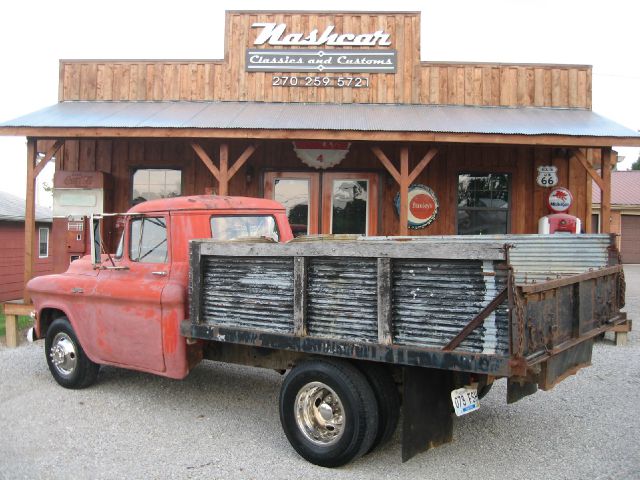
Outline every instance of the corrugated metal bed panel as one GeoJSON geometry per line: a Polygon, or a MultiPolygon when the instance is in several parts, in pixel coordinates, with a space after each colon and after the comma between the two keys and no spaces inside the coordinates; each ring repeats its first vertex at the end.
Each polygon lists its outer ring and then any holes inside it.
{"type": "Polygon", "coordinates": [[[302,130],[459,133],[541,135],[558,135],[633,138],[640,138],[640,134],[589,110],[528,107],[495,107],[440,105],[279,103],[269,102],[115,101],[66,101],[0,124],[1,127],[104,128],[156,128],[302,130]]]}
{"type": "Polygon", "coordinates": [[[308,297],[307,310],[308,333],[313,336],[340,338],[358,342],[378,342],[377,309],[377,260],[373,258],[356,258],[332,257],[330,258],[313,258],[309,259],[307,293],[308,297]]]}
{"type": "MultiPolygon", "coordinates": [[[[485,307],[494,299],[506,284],[507,275],[503,262],[480,261],[394,260],[392,270],[392,308],[394,344],[442,348],[456,335],[485,307]]],[[[486,353],[508,353],[508,311],[505,303],[486,319],[482,327],[477,328],[459,345],[458,350],[486,353]]]]}
{"type": "Polygon", "coordinates": [[[201,295],[202,315],[204,322],[208,324],[289,333],[293,333],[293,258],[245,257],[206,257],[203,262],[203,285],[201,295]]]}
{"type": "MultiPolygon", "coordinates": [[[[528,283],[544,281],[577,274],[610,266],[610,248],[614,242],[610,234],[582,234],[578,235],[560,234],[551,235],[529,234],[506,234],[504,235],[470,235],[411,237],[412,242],[431,243],[459,243],[464,244],[496,241],[513,246],[509,250],[509,259],[514,272],[516,283],[528,283]]],[[[366,241],[386,241],[390,237],[366,237],[366,241]]]]}

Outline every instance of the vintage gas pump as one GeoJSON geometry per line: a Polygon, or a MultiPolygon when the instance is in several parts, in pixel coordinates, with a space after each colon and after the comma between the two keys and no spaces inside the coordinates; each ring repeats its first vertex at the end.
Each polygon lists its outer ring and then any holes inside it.
{"type": "Polygon", "coordinates": [[[111,188],[110,177],[102,172],[77,172],[57,171],[54,177],[53,206],[52,251],[55,272],[64,272],[72,261],[90,252],[90,239],[88,233],[88,217],[92,214],[104,214],[105,197],[109,195],[111,188]]]}
{"type": "Polygon", "coordinates": [[[545,234],[564,233],[577,234],[581,232],[581,221],[578,217],[565,213],[572,204],[572,195],[570,191],[562,186],[551,190],[548,198],[547,205],[554,213],[541,217],[538,223],[538,234],[545,234]]]}

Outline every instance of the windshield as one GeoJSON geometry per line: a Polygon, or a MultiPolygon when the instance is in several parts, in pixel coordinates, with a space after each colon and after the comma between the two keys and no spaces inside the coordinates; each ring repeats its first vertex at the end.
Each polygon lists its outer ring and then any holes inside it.
{"type": "Polygon", "coordinates": [[[212,239],[219,240],[231,240],[243,237],[267,237],[279,242],[279,235],[276,224],[275,219],[271,216],[264,215],[260,216],[248,216],[215,216],[211,217],[211,225],[212,239]]]}

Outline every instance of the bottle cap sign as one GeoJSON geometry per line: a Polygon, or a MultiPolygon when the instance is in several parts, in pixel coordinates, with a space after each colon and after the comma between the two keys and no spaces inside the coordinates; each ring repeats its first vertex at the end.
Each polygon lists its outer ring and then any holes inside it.
{"type": "Polygon", "coordinates": [[[571,192],[567,189],[563,187],[558,187],[551,190],[548,199],[548,205],[551,210],[558,213],[566,212],[570,207],[572,203],[573,199],[571,192]]]}
{"type": "MultiPolygon", "coordinates": [[[[408,204],[408,227],[411,229],[420,229],[425,227],[432,223],[437,217],[439,204],[436,196],[432,189],[420,184],[414,184],[409,187],[408,204]]],[[[394,198],[394,202],[396,209],[399,214],[400,202],[399,192],[394,198]]]]}

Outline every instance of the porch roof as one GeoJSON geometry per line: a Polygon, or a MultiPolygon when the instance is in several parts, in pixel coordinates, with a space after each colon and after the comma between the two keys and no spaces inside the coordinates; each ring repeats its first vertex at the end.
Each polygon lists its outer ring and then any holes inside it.
{"type": "Polygon", "coordinates": [[[291,138],[313,138],[390,141],[435,141],[593,146],[612,146],[617,145],[640,146],[640,134],[589,110],[529,107],[499,107],[432,105],[370,104],[321,104],[299,103],[163,101],[74,101],[59,103],[21,117],[0,124],[0,135],[18,135],[44,137],[148,137],[291,138]]]}

